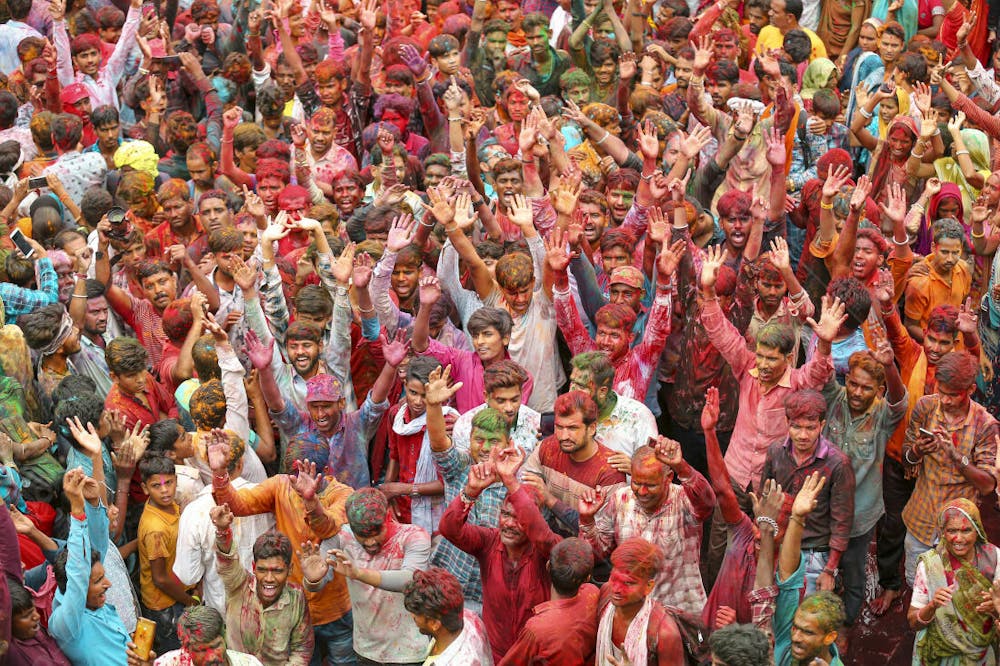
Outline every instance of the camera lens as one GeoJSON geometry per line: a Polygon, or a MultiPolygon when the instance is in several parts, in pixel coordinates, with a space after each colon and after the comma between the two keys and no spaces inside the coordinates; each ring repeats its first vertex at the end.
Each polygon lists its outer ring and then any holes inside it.
{"type": "Polygon", "coordinates": [[[107,216],[108,221],[113,225],[121,224],[125,220],[126,211],[119,207],[113,207],[108,211],[107,216]]]}

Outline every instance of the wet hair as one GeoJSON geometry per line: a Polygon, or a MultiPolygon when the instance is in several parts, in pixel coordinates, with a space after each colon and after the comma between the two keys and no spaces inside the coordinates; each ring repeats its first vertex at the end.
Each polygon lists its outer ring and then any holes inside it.
{"type": "Polygon", "coordinates": [[[176,470],[174,461],[164,455],[157,453],[150,453],[148,452],[143,455],[138,464],[138,468],[140,473],[141,478],[144,483],[150,478],[156,475],[176,475],[176,470]]]}
{"type": "Polygon", "coordinates": [[[712,655],[717,659],[728,666],[768,666],[772,663],[768,638],[764,633],[751,624],[732,624],[715,630],[709,637],[708,642],[712,655]]]}
{"type": "Polygon", "coordinates": [[[474,336],[481,332],[487,328],[494,328],[502,338],[510,335],[513,326],[513,322],[509,313],[505,310],[499,308],[489,307],[481,307],[471,315],[467,324],[467,329],[470,335],[474,336]]]}
{"type": "Polygon", "coordinates": [[[286,535],[274,528],[273,527],[259,536],[256,540],[253,546],[253,558],[255,563],[261,560],[276,557],[280,557],[284,562],[286,566],[290,566],[293,552],[292,544],[290,540],[286,535]]]}
{"type": "Polygon", "coordinates": [[[509,359],[504,359],[492,364],[483,370],[484,384],[484,390],[487,394],[497,389],[506,388],[515,388],[522,389],[528,378],[528,375],[524,368],[514,361],[509,359]]]}
{"type": "Polygon", "coordinates": [[[148,430],[149,436],[149,440],[147,452],[165,453],[173,451],[177,441],[180,437],[180,424],[178,419],[164,419],[150,425],[148,430]]]}
{"type": "Polygon", "coordinates": [[[333,302],[327,290],[319,285],[306,285],[295,295],[294,302],[296,312],[319,318],[326,318],[332,316],[333,308],[333,302]]]}
{"type": "Polygon", "coordinates": [[[502,245],[491,241],[482,241],[476,245],[476,251],[478,256],[483,259],[490,259],[497,260],[504,255],[504,249],[502,245]]]}
{"type": "Polygon", "coordinates": [[[595,325],[599,326],[603,325],[612,328],[630,332],[635,324],[636,318],[636,312],[630,307],[620,303],[608,303],[600,308],[595,314],[594,321],[595,325]]]}
{"type": "Polygon", "coordinates": [[[737,190],[730,190],[720,197],[717,204],[717,208],[720,218],[738,217],[749,216],[751,213],[751,206],[752,202],[750,194],[737,190]]]}
{"type": "Polygon", "coordinates": [[[454,575],[442,568],[434,567],[425,570],[414,571],[411,580],[403,587],[404,606],[408,612],[441,622],[442,626],[450,632],[456,633],[462,630],[464,625],[463,615],[464,607],[464,599],[461,585],[454,575]]]}
{"type": "Polygon", "coordinates": [[[955,337],[959,334],[957,322],[959,311],[955,306],[945,304],[937,306],[931,311],[926,328],[926,330],[955,337]]]}
{"type": "Polygon", "coordinates": [[[640,537],[633,537],[623,540],[612,553],[610,558],[612,566],[616,569],[622,569],[639,579],[652,580],[658,571],[662,570],[665,565],[664,554],[659,546],[640,537]]]}
{"type": "Polygon", "coordinates": [[[597,405],[591,397],[585,392],[579,390],[575,390],[558,396],[554,404],[553,410],[556,416],[563,417],[568,417],[578,413],[581,415],[584,425],[589,426],[596,423],[598,418],[598,409],[597,405]]]}
{"type": "Polygon", "coordinates": [[[822,422],[825,418],[827,406],[826,401],[821,393],[812,389],[801,389],[791,393],[785,398],[784,403],[786,418],[790,421],[797,419],[815,419],[822,422]]]}
{"type": "Polygon", "coordinates": [[[296,321],[289,326],[286,333],[286,343],[294,341],[308,341],[317,344],[322,344],[322,331],[316,326],[310,323],[296,321]]]}
{"type": "Polygon", "coordinates": [[[66,311],[63,305],[54,303],[17,316],[17,325],[22,331],[26,343],[34,351],[45,347],[52,343],[60,331],[61,324],[66,311]]]}
{"type": "Polygon", "coordinates": [[[118,375],[130,375],[147,370],[148,362],[148,352],[137,339],[129,337],[122,337],[111,340],[107,345],[105,351],[105,358],[110,371],[118,375]]]}
{"type": "Polygon", "coordinates": [[[189,402],[189,411],[194,425],[200,430],[208,430],[224,427],[227,409],[226,399],[221,380],[214,378],[201,384],[191,395],[189,402]]]}
{"type": "Polygon", "coordinates": [[[576,594],[582,584],[589,580],[594,566],[594,556],[593,549],[587,541],[579,538],[568,538],[557,543],[550,553],[549,564],[549,574],[552,585],[556,592],[564,596],[571,596],[576,594]]]}
{"type": "MultiPolygon", "coordinates": [[[[58,553],[52,565],[53,572],[57,587],[61,593],[65,593],[68,580],[66,569],[70,550],[69,548],[65,548],[58,553]]],[[[96,549],[91,549],[90,553],[91,565],[91,570],[96,563],[101,563],[101,555],[96,549]]],[[[87,577],[87,583],[89,587],[89,571],[87,577]]]]}
{"type": "Polygon", "coordinates": [[[219,611],[211,606],[205,605],[194,605],[186,608],[182,613],[177,622],[177,632],[183,645],[187,646],[192,643],[203,644],[209,644],[225,634],[225,621],[219,611]]]}
{"type": "Polygon", "coordinates": [[[869,350],[861,350],[853,353],[848,360],[849,370],[859,369],[870,375],[876,381],[876,386],[880,386],[885,384],[885,368],[872,354],[869,350]]]}
{"type": "Polygon", "coordinates": [[[592,66],[597,66],[610,60],[617,65],[618,60],[621,56],[621,50],[616,43],[611,40],[604,38],[599,38],[594,40],[591,46],[590,57],[590,62],[592,66]]]}
{"type": "Polygon", "coordinates": [[[731,60],[718,60],[711,64],[706,72],[706,78],[714,82],[728,83],[733,86],[739,82],[739,68],[737,64],[731,60]]]}
{"type": "Polygon", "coordinates": [[[786,355],[791,353],[795,344],[795,334],[791,327],[782,323],[772,321],[767,323],[761,328],[756,337],[757,345],[773,349],[777,349],[781,354],[786,355]]]}
{"type": "Polygon", "coordinates": [[[594,383],[596,388],[612,387],[615,374],[615,369],[608,358],[606,353],[598,351],[592,351],[578,354],[571,359],[571,364],[573,368],[589,374],[594,383]]]}
{"type": "Polygon", "coordinates": [[[136,270],[137,276],[141,285],[146,279],[162,273],[173,276],[174,274],[169,265],[161,261],[143,261],[138,266],[136,270]]]}
{"type": "Polygon", "coordinates": [[[828,285],[827,296],[838,298],[845,306],[848,317],[843,326],[852,331],[860,327],[867,318],[871,309],[871,296],[869,290],[857,279],[849,276],[835,280],[828,285]]]}
{"type": "Polygon", "coordinates": [[[966,351],[952,351],[941,357],[937,364],[937,385],[956,391],[965,391],[975,386],[975,380],[979,370],[977,359],[966,351]]]}
{"type": "Polygon", "coordinates": [[[345,512],[353,534],[357,537],[363,538],[372,536],[378,533],[383,529],[387,517],[388,501],[384,493],[377,488],[367,487],[356,491],[347,498],[345,506],[345,512]]]}
{"type": "Polygon", "coordinates": [[[61,152],[65,152],[73,149],[81,142],[83,129],[82,121],[79,117],[69,114],[64,113],[55,115],[51,123],[51,129],[53,145],[61,152]]]}
{"type": "Polygon", "coordinates": [[[865,239],[872,243],[883,257],[886,255],[889,249],[888,242],[882,234],[878,230],[871,227],[865,227],[857,231],[857,240],[865,239]]]}
{"type": "Polygon", "coordinates": [[[416,380],[425,385],[429,381],[429,375],[442,364],[433,356],[416,356],[410,362],[407,367],[406,376],[406,381],[416,380]]]}
{"type": "Polygon", "coordinates": [[[812,44],[810,38],[807,33],[800,29],[793,29],[785,33],[783,41],[783,49],[795,64],[802,63],[809,59],[812,51],[812,44]]]}
{"type": "Polygon", "coordinates": [[[952,218],[944,218],[934,222],[932,229],[933,231],[933,240],[935,244],[939,243],[943,240],[958,240],[964,243],[965,235],[961,224],[956,220],[952,218]]]}
{"type": "Polygon", "coordinates": [[[491,433],[499,433],[509,438],[510,431],[510,427],[500,412],[494,409],[488,407],[481,410],[474,415],[471,424],[471,430],[479,429],[491,433]]]}
{"type": "Polygon", "coordinates": [[[826,633],[834,632],[840,629],[846,620],[846,614],[843,600],[835,594],[829,591],[820,591],[806,596],[800,603],[796,613],[801,612],[812,614],[818,619],[820,629],[826,633]]]}

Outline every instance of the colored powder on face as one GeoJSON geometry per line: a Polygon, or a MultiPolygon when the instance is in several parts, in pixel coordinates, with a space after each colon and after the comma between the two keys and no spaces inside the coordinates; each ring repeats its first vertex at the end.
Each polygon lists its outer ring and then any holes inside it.
{"type": "Polygon", "coordinates": [[[348,498],[345,509],[351,528],[355,535],[363,538],[373,536],[379,533],[384,526],[388,505],[385,495],[380,490],[373,488],[365,488],[357,491],[348,498]]]}

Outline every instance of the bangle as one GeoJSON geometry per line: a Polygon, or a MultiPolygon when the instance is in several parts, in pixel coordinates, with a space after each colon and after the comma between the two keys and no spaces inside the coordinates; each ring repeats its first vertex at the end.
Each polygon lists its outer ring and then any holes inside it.
{"type": "Polygon", "coordinates": [[[821,209],[826,210],[832,210],[835,206],[831,203],[826,203],[822,201],[821,200],[820,205],[821,209]]]}
{"type": "Polygon", "coordinates": [[[70,295],[72,296],[70,297],[75,298],[87,299],[89,297],[85,294],[76,294],[74,293],[70,295]]]}
{"type": "Polygon", "coordinates": [[[859,112],[864,118],[868,119],[872,119],[873,117],[873,113],[866,110],[865,108],[861,107],[860,109],[859,107],[859,112]]]}
{"type": "Polygon", "coordinates": [[[428,228],[433,228],[435,224],[431,223],[432,224],[425,223],[422,219],[420,222],[421,227],[422,226],[428,228]]]}
{"type": "Polygon", "coordinates": [[[259,32],[253,33],[255,32],[248,32],[248,37],[253,38],[258,38],[260,37],[260,33],[259,32]]]}
{"type": "Polygon", "coordinates": [[[448,120],[450,121],[464,122],[464,118],[460,117],[450,117],[449,115],[448,120]]]}
{"type": "Polygon", "coordinates": [[[790,520],[797,523],[798,524],[803,527],[805,527],[805,521],[801,518],[793,514],[793,515],[790,516],[790,520]]]}
{"type": "Polygon", "coordinates": [[[411,489],[411,493],[410,493],[412,497],[418,497],[420,494],[418,490],[417,485],[418,484],[414,483],[411,489]]]}
{"type": "Polygon", "coordinates": [[[908,233],[906,239],[903,241],[897,241],[893,235],[892,241],[894,244],[901,247],[902,246],[909,245],[911,241],[911,238],[908,233]]]}
{"type": "MultiPolygon", "coordinates": [[[[147,75],[149,74],[149,70],[141,67],[138,69],[138,73],[143,76],[147,75]]],[[[57,75],[54,73],[48,75],[48,78],[57,78],[57,75]]]]}
{"type": "Polygon", "coordinates": [[[973,231],[971,231],[970,234],[972,238],[977,239],[985,238],[986,236],[985,231],[981,233],[977,234],[973,231]]]}
{"type": "Polygon", "coordinates": [[[692,76],[689,81],[689,85],[704,86],[704,75],[700,75],[698,76],[692,76]]]}
{"type": "Polygon", "coordinates": [[[595,140],[596,145],[601,145],[609,138],[610,134],[606,129],[604,136],[600,139],[596,141],[595,140]]]}
{"type": "Polygon", "coordinates": [[[758,525],[764,523],[771,526],[773,529],[773,534],[777,536],[778,530],[778,524],[776,520],[772,518],[765,516],[757,516],[755,520],[758,525]]]}
{"type": "Polygon", "coordinates": [[[471,497],[466,493],[464,489],[460,491],[460,495],[461,500],[465,505],[470,506],[475,504],[478,498],[474,497],[471,497]]]}
{"type": "Polygon", "coordinates": [[[926,150],[924,153],[918,154],[915,148],[911,151],[911,157],[913,157],[919,159],[923,159],[926,153],[926,150]]]}
{"type": "Polygon", "coordinates": [[[836,577],[838,572],[837,569],[831,569],[824,567],[822,571],[822,573],[830,575],[832,577],[836,577]]]}
{"type": "Polygon", "coordinates": [[[655,171],[649,174],[641,174],[641,179],[647,181],[651,181],[651,179],[655,176],[657,172],[655,171]]]}
{"type": "Polygon", "coordinates": [[[941,135],[941,131],[939,125],[932,136],[939,136],[941,135]]]}
{"type": "Polygon", "coordinates": [[[521,157],[520,160],[522,163],[529,164],[534,164],[535,160],[534,157],[527,159],[523,158],[525,157],[521,157]]]}
{"type": "Polygon", "coordinates": [[[956,157],[956,158],[961,155],[970,155],[970,152],[967,150],[959,150],[954,153],[954,157],[956,157]]]}
{"type": "Polygon", "coordinates": [[[475,208],[485,205],[485,199],[482,199],[482,198],[477,201],[472,201],[472,206],[475,208]]]}
{"type": "Polygon", "coordinates": [[[445,225],[444,229],[446,233],[450,233],[454,232],[458,230],[458,225],[456,224],[450,227],[445,225]]]}
{"type": "Polygon", "coordinates": [[[227,139],[223,137],[220,141],[221,144],[230,144],[234,143],[232,138],[227,139]]]}
{"type": "Polygon", "coordinates": [[[903,453],[903,457],[906,462],[912,465],[916,465],[920,463],[920,460],[914,461],[910,458],[911,449],[906,449],[903,453]]]}
{"type": "Polygon", "coordinates": [[[369,314],[375,312],[375,307],[373,306],[370,308],[366,309],[359,306],[358,309],[360,313],[365,314],[369,314]]]}

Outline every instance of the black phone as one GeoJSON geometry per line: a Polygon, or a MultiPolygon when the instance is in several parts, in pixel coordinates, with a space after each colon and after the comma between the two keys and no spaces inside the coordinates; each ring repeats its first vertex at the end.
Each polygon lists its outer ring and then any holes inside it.
{"type": "Polygon", "coordinates": [[[47,178],[43,176],[37,177],[32,177],[28,179],[28,189],[39,189],[48,187],[48,183],[47,178]]]}
{"type": "Polygon", "coordinates": [[[159,56],[151,58],[153,61],[164,64],[167,68],[176,69],[181,66],[181,58],[177,55],[172,55],[168,56],[159,56]]]}
{"type": "Polygon", "coordinates": [[[33,255],[35,250],[28,242],[22,231],[16,227],[9,234],[11,240],[24,257],[30,259],[33,255]]]}

